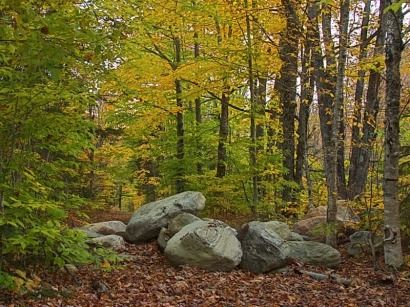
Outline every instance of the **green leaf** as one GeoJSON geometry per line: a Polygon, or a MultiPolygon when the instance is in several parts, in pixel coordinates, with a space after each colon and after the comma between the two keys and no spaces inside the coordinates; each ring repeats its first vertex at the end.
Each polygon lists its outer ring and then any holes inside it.
{"type": "Polygon", "coordinates": [[[397,12],[401,7],[405,1],[406,0],[401,0],[397,2],[395,2],[393,3],[384,9],[383,13],[385,14],[389,11],[391,10],[395,12],[397,12]]]}

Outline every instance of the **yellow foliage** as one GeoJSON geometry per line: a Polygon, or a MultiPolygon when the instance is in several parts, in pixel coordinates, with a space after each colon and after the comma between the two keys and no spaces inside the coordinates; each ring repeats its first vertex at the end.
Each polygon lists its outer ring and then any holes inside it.
{"type": "Polygon", "coordinates": [[[16,286],[16,290],[14,291],[19,292],[25,290],[33,290],[39,287],[41,283],[41,279],[36,275],[34,274],[33,273],[31,277],[28,277],[26,272],[17,269],[13,271],[15,275],[12,276],[13,281],[16,286]]]}

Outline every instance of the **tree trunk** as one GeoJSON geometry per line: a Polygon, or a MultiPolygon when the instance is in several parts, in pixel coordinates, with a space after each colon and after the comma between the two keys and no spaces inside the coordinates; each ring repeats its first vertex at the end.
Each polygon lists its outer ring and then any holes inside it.
{"type": "Polygon", "coordinates": [[[220,121],[219,134],[217,161],[216,177],[221,178],[225,177],[227,172],[227,158],[226,143],[228,142],[229,130],[228,116],[229,116],[229,92],[223,92],[221,100],[221,109],[219,121],[220,121]]]}
{"type": "MultiPolygon", "coordinates": [[[[386,95],[385,128],[385,145],[384,186],[383,184],[384,196],[384,228],[385,232],[384,245],[384,255],[386,264],[395,268],[400,267],[403,263],[403,257],[401,244],[400,227],[399,202],[398,197],[398,187],[399,171],[398,167],[400,143],[399,138],[400,105],[401,89],[401,77],[400,73],[401,55],[403,48],[402,37],[403,14],[400,5],[395,12],[392,8],[387,12],[386,55],[385,61],[386,65],[386,95]]],[[[393,1],[394,4],[399,1],[393,1]]]]}
{"type": "MultiPolygon", "coordinates": [[[[295,130],[296,100],[296,89],[298,73],[298,59],[297,61],[299,37],[297,11],[296,13],[297,2],[290,0],[282,0],[282,4],[286,20],[286,28],[280,41],[280,57],[282,61],[282,66],[280,72],[280,78],[275,82],[275,86],[278,90],[283,112],[282,115],[282,122],[283,138],[282,149],[284,161],[283,164],[287,171],[283,176],[285,180],[291,182],[295,181],[295,130]]],[[[282,192],[282,201],[289,202],[293,200],[293,189],[286,186],[282,192]]]]}
{"type": "Polygon", "coordinates": [[[152,178],[159,176],[159,174],[155,160],[151,157],[141,163],[141,167],[147,172],[145,181],[143,185],[144,193],[146,202],[152,202],[156,200],[157,199],[156,186],[156,185],[152,183],[152,178]]]}
{"type": "MultiPolygon", "coordinates": [[[[362,122],[363,97],[365,86],[365,70],[362,69],[358,71],[358,79],[356,83],[354,102],[353,118],[351,142],[352,151],[350,157],[350,161],[348,185],[348,198],[352,200],[355,196],[352,188],[352,183],[357,180],[357,171],[359,151],[361,146],[361,139],[360,134],[362,130],[360,127],[363,123],[362,122]]],[[[368,55],[367,46],[368,48],[368,28],[371,10],[371,1],[367,1],[363,9],[363,14],[361,26],[360,45],[358,60],[360,62],[366,59],[368,55]]]]}
{"type": "Polygon", "coordinates": [[[251,144],[249,149],[250,155],[250,164],[252,176],[252,195],[253,193],[251,209],[254,215],[257,214],[257,206],[259,199],[258,185],[257,162],[257,148],[256,125],[256,119],[257,108],[255,98],[255,94],[254,73],[253,69],[252,46],[252,32],[249,13],[248,14],[249,5],[247,0],[244,0],[244,5],[246,12],[245,18],[246,22],[246,45],[247,49],[248,79],[249,88],[250,96],[250,103],[251,107],[250,114],[250,134],[251,144]]]}
{"type": "MultiPolygon", "coordinates": [[[[336,78],[333,70],[336,66],[333,42],[331,38],[332,32],[332,28],[331,13],[329,7],[324,7],[322,14],[323,44],[325,46],[324,55],[320,47],[315,48],[313,56],[314,61],[316,86],[318,98],[319,115],[321,136],[322,140],[322,145],[324,156],[324,163],[325,177],[328,178],[329,176],[330,155],[329,151],[332,147],[331,141],[332,127],[332,119],[330,110],[332,110],[333,104],[333,100],[332,96],[335,91],[336,78]],[[324,61],[326,61],[326,68],[324,62],[324,61]]],[[[321,39],[319,29],[319,21],[317,20],[315,35],[315,39],[317,46],[321,46],[321,39]]]]}
{"type": "Polygon", "coordinates": [[[313,48],[312,43],[314,40],[314,30],[315,18],[317,11],[313,3],[309,2],[308,1],[306,9],[308,13],[307,17],[306,32],[306,37],[304,41],[304,47],[302,52],[301,67],[302,65],[301,86],[301,92],[299,112],[299,123],[297,132],[298,136],[298,141],[296,149],[295,181],[296,181],[302,190],[303,188],[302,178],[304,173],[306,178],[307,184],[309,204],[309,208],[314,208],[312,185],[310,174],[308,158],[308,125],[310,113],[310,107],[312,103],[315,83],[314,76],[308,68],[313,66],[313,48]]]}
{"type": "MultiPolygon", "coordinates": [[[[196,127],[196,131],[198,134],[198,129],[200,126],[202,122],[201,102],[201,98],[199,97],[195,99],[195,111],[196,127]]],[[[202,146],[201,142],[197,136],[197,153],[198,157],[197,168],[197,173],[199,174],[203,174],[202,153],[202,146]]],[[[195,32],[194,37],[195,41],[194,46],[194,56],[195,58],[199,58],[200,52],[200,46],[197,40],[198,38],[198,34],[199,33],[195,32]]]]}
{"type": "Polygon", "coordinates": [[[122,207],[123,193],[123,186],[120,182],[117,187],[117,197],[118,207],[121,211],[122,207]]]}
{"type": "MultiPolygon", "coordinates": [[[[265,136],[265,124],[266,126],[265,117],[266,100],[267,90],[267,77],[258,77],[255,86],[255,104],[257,120],[256,123],[256,143],[257,141],[256,148],[257,156],[267,154],[263,152],[266,150],[264,144],[265,136]]],[[[266,187],[263,183],[261,184],[262,181],[266,179],[262,176],[258,174],[258,182],[260,182],[258,186],[258,194],[262,197],[266,196],[266,187]]]]}
{"type": "MultiPolygon", "coordinates": [[[[226,145],[228,141],[229,133],[229,110],[230,90],[225,78],[224,80],[225,84],[224,86],[225,90],[223,90],[220,101],[221,101],[221,105],[219,121],[220,121],[219,130],[218,150],[217,155],[217,162],[216,177],[221,178],[225,177],[227,173],[227,156],[226,145]]],[[[221,28],[218,20],[215,18],[215,25],[217,33],[217,42],[219,45],[222,41],[222,37],[221,28]]],[[[228,30],[228,39],[231,35],[231,30],[228,30]]]]}
{"type": "MultiPolygon", "coordinates": [[[[176,156],[178,161],[176,177],[176,189],[177,193],[185,191],[185,184],[186,186],[184,175],[185,175],[184,164],[185,149],[184,148],[184,117],[182,95],[182,87],[181,80],[177,79],[175,82],[176,104],[178,111],[176,115],[177,123],[177,152],[176,156]]],[[[175,56],[176,66],[178,66],[181,62],[181,53],[182,53],[180,41],[179,37],[174,37],[175,56]]]]}
{"type": "Polygon", "coordinates": [[[262,151],[264,147],[262,143],[263,139],[265,135],[265,109],[266,105],[267,83],[267,78],[262,77],[258,77],[257,80],[255,90],[255,97],[256,111],[258,118],[256,125],[256,137],[258,141],[258,151],[262,151]]]}
{"type": "Polygon", "coordinates": [[[336,220],[337,206],[336,202],[338,197],[338,158],[340,143],[340,139],[339,137],[340,131],[341,109],[343,105],[343,91],[347,53],[347,39],[349,20],[350,0],[346,0],[341,3],[339,27],[339,53],[337,69],[337,73],[335,93],[333,107],[331,143],[332,147],[327,150],[330,154],[329,161],[330,163],[328,172],[329,176],[326,178],[328,191],[328,200],[327,223],[332,227],[329,227],[326,238],[326,243],[334,247],[337,245],[336,228],[336,220]]]}
{"type": "MultiPolygon", "coordinates": [[[[375,131],[376,127],[376,123],[379,107],[379,96],[381,76],[379,68],[371,69],[367,88],[367,92],[365,102],[363,120],[361,114],[362,105],[360,96],[363,91],[364,83],[357,83],[355,99],[356,105],[354,122],[352,134],[352,151],[350,161],[348,189],[348,198],[353,199],[358,195],[362,194],[365,190],[367,178],[372,152],[373,143],[376,137],[375,131]],[[362,135],[360,138],[360,124],[362,127],[362,135]]],[[[374,57],[380,56],[383,54],[386,31],[386,20],[384,12],[386,4],[386,0],[381,0],[379,8],[380,11],[379,16],[380,21],[378,29],[374,51],[374,57]]],[[[362,43],[364,36],[362,33],[362,43]]],[[[363,46],[364,50],[368,46],[363,46]]]]}
{"type": "Polygon", "coordinates": [[[307,158],[308,124],[310,112],[310,107],[313,99],[314,85],[314,80],[313,76],[308,68],[312,66],[312,42],[314,38],[314,34],[312,32],[312,25],[314,22],[315,13],[312,3],[308,3],[306,9],[308,13],[306,28],[306,35],[302,52],[301,65],[301,89],[299,113],[299,123],[297,131],[298,137],[298,142],[296,148],[295,180],[302,189],[302,180],[305,163],[305,159],[307,158]]]}

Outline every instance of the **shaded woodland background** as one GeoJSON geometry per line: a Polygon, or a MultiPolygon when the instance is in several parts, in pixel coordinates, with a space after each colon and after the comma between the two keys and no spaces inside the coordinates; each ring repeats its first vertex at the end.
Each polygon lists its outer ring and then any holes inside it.
{"type": "Polygon", "coordinates": [[[65,219],[70,212],[80,216],[91,210],[114,206],[129,212],[150,201],[187,190],[201,191],[207,198],[206,213],[215,216],[221,214],[250,215],[256,218],[289,220],[296,219],[312,207],[324,204],[334,208],[337,199],[347,199],[361,218],[360,229],[383,232],[384,206],[387,202],[398,210],[400,202],[402,237],[408,240],[410,223],[410,138],[408,21],[405,17],[409,8],[406,1],[230,1],[214,0],[192,1],[30,0],[0,2],[0,279],[3,286],[12,288],[28,267],[43,263],[60,266],[75,261],[89,262],[95,260],[88,251],[81,235],[67,226],[65,219]],[[394,88],[389,59],[399,60],[401,87],[394,88]],[[400,127],[400,134],[385,138],[393,118],[400,127]],[[393,169],[390,188],[386,189],[386,156],[393,169]],[[391,140],[401,150],[393,150],[394,162],[386,151],[391,140]]]}

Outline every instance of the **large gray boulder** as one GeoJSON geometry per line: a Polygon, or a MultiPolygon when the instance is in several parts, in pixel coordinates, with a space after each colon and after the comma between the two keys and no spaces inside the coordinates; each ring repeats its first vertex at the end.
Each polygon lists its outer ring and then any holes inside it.
{"type": "Polygon", "coordinates": [[[303,236],[295,232],[290,232],[290,235],[287,240],[290,241],[304,241],[304,238],[302,237],[303,236]]]}
{"type": "Polygon", "coordinates": [[[168,227],[169,234],[172,236],[179,232],[181,229],[187,225],[197,221],[201,220],[200,218],[190,213],[186,212],[182,212],[172,219],[170,221],[168,227]]]}
{"type": "Polygon", "coordinates": [[[168,229],[163,227],[163,229],[162,227],[158,236],[157,241],[159,247],[161,251],[164,251],[168,242],[172,237],[171,233],[168,229]]]}
{"type": "Polygon", "coordinates": [[[238,235],[242,245],[243,256],[240,266],[249,271],[255,273],[264,273],[286,266],[286,262],[287,256],[286,251],[282,247],[284,243],[284,239],[275,231],[277,224],[272,222],[264,222],[254,221],[244,225],[238,235]]]}
{"type": "Polygon", "coordinates": [[[175,266],[188,265],[202,268],[214,271],[230,271],[236,267],[241,261],[242,253],[240,242],[235,236],[233,231],[223,223],[216,220],[208,221],[204,221],[200,220],[189,224],[184,227],[169,240],[164,251],[166,257],[171,264],[175,266]]]}
{"type": "Polygon", "coordinates": [[[352,256],[357,257],[363,253],[372,255],[371,254],[378,251],[382,248],[383,244],[383,237],[379,235],[375,235],[375,234],[369,231],[357,231],[349,236],[348,254],[352,256]]]}
{"type": "Polygon", "coordinates": [[[162,228],[158,236],[157,241],[161,250],[164,251],[167,243],[171,237],[175,235],[178,232],[185,226],[196,221],[201,220],[200,218],[190,213],[186,212],[182,212],[172,219],[170,221],[168,225],[168,228],[162,228]]]}
{"type": "Polygon", "coordinates": [[[125,243],[124,238],[118,235],[115,235],[111,234],[113,235],[108,235],[91,239],[92,241],[105,247],[108,247],[118,251],[121,250],[125,249],[125,243]]]}
{"type": "Polygon", "coordinates": [[[91,230],[84,228],[80,227],[82,228],[74,228],[82,232],[86,237],[91,238],[95,238],[105,236],[102,234],[98,233],[93,230],[91,230]]]}
{"type": "Polygon", "coordinates": [[[123,234],[126,230],[126,225],[121,221],[103,221],[105,222],[101,222],[89,224],[81,227],[80,229],[86,233],[91,233],[89,234],[96,233],[102,235],[113,235],[111,234],[119,235],[123,234]]]}
{"type": "Polygon", "coordinates": [[[131,218],[127,226],[124,238],[131,243],[142,243],[157,238],[162,228],[168,226],[170,220],[182,212],[186,212],[196,214],[200,212],[205,206],[205,197],[200,192],[186,191],[164,199],[149,203],[143,206],[136,211],[131,218]]]}
{"type": "Polygon", "coordinates": [[[277,234],[284,240],[290,240],[292,236],[289,227],[286,223],[278,221],[267,221],[269,222],[264,222],[264,227],[266,227],[270,229],[270,231],[274,231],[277,234]]]}
{"type": "Polygon", "coordinates": [[[335,249],[328,245],[319,242],[309,241],[289,241],[284,243],[282,247],[285,252],[286,250],[286,259],[293,259],[307,264],[321,266],[325,267],[334,268],[339,266],[341,262],[341,256],[339,251],[335,249]]]}

